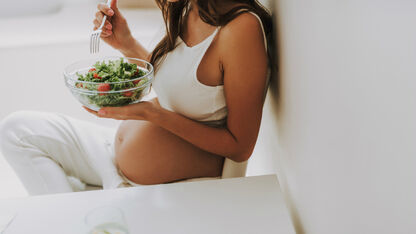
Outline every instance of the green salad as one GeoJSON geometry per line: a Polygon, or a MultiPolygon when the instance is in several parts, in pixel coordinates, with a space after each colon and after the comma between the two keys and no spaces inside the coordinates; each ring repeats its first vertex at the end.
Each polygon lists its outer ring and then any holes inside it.
{"type": "Polygon", "coordinates": [[[90,83],[76,82],[75,85],[78,91],[79,90],[78,94],[83,96],[84,102],[85,102],[87,98],[88,103],[98,107],[111,106],[121,106],[136,102],[141,98],[147,86],[141,87],[144,84],[148,82],[148,78],[144,77],[148,71],[138,66],[137,64],[125,62],[123,59],[112,61],[106,61],[98,62],[91,68],[83,74],[77,73],[77,80],[80,81],[89,82],[90,83]],[[119,83],[113,83],[115,82],[121,82],[119,83]]]}

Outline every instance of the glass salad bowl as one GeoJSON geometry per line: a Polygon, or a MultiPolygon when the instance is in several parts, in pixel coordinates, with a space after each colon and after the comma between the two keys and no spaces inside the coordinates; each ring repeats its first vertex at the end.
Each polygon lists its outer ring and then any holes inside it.
{"type": "Polygon", "coordinates": [[[89,108],[96,111],[103,107],[112,106],[122,106],[138,102],[146,95],[150,92],[151,85],[153,81],[153,66],[148,62],[144,60],[133,58],[129,58],[113,56],[114,57],[104,57],[96,59],[88,59],[79,61],[67,66],[64,70],[64,76],[65,84],[73,95],[80,103],[89,108]]]}

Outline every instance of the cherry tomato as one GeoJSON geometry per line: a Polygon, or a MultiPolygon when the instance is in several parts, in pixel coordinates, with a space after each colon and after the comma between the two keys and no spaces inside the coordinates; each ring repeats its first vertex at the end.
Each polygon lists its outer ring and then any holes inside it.
{"type": "Polygon", "coordinates": [[[133,92],[131,91],[127,91],[122,94],[127,97],[131,97],[133,94],[133,92]]]}
{"type": "MultiPolygon", "coordinates": [[[[97,89],[98,91],[105,92],[110,90],[111,89],[110,84],[106,83],[103,83],[99,85],[97,89]]],[[[105,95],[105,93],[99,93],[100,96],[105,95]]]]}
{"type": "Polygon", "coordinates": [[[99,74],[95,73],[93,75],[94,78],[101,79],[101,77],[97,75],[99,74]]]}

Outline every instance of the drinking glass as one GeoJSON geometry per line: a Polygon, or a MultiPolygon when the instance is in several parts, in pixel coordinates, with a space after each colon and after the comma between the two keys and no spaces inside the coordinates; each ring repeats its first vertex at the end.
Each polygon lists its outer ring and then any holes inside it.
{"type": "Polygon", "coordinates": [[[85,222],[88,228],[88,234],[129,234],[129,233],[123,212],[120,208],[112,206],[102,206],[92,210],[88,212],[85,218],[85,222]]]}

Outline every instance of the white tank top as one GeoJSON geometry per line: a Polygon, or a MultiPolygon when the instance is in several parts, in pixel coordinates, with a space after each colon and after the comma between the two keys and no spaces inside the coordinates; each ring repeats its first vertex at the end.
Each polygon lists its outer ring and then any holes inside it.
{"type": "MultiPolygon", "coordinates": [[[[152,85],[157,95],[161,107],[180,114],[191,119],[211,125],[221,125],[225,123],[228,111],[225,98],[223,85],[215,86],[209,86],[202,83],[197,79],[197,71],[200,63],[207,50],[221,27],[218,27],[211,35],[195,46],[189,47],[178,37],[177,46],[174,50],[168,53],[160,65],[155,75],[154,81],[152,85]]],[[[249,12],[257,17],[260,22],[263,33],[264,41],[267,51],[267,42],[263,26],[259,17],[255,13],[249,12]]]]}

